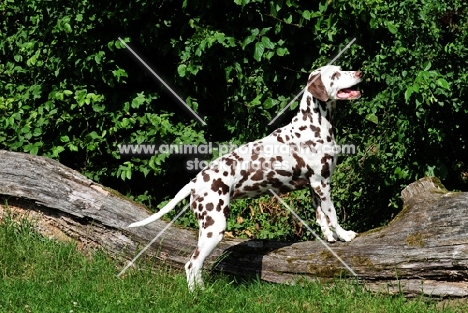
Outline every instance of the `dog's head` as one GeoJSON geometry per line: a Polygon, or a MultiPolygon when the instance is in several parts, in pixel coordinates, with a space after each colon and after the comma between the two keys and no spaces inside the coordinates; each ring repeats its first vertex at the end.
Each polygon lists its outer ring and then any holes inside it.
{"type": "Polygon", "coordinates": [[[341,67],[329,65],[320,68],[314,71],[309,75],[308,84],[308,91],[316,98],[322,101],[335,100],[352,100],[360,98],[361,94],[359,90],[349,89],[353,86],[361,82],[363,75],[361,71],[342,71],[341,67]]]}

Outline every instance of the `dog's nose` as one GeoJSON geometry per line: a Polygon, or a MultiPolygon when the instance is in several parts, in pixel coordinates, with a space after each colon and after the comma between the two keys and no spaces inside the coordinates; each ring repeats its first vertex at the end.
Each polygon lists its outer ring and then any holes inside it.
{"type": "Polygon", "coordinates": [[[355,74],[356,77],[361,78],[363,75],[362,71],[356,71],[355,74]]]}

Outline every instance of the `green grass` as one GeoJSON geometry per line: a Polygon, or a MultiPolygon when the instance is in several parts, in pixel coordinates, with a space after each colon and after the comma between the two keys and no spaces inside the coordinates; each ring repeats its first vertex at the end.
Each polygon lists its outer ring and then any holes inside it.
{"type": "Polygon", "coordinates": [[[184,274],[164,267],[159,270],[151,270],[147,267],[141,266],[137,269],[129,269],[123,280],[116,277],[123,265],[116,262],[102,252],[84,253],[78,250],[75,244],[52,241],[41,236],[33,231],[30,223],[24,220],[18,223],[7,216],[0,223],[0,312],[38,312],[42,313],[53,312],[71,313],[86,312],[219,312],[336,312],[379,312],[465,312],[466,308],[437,309],[436,303],[425,301],[421,299],[409,300],[401,296],[393,297],[373,294],[356,285],[340,281],[327,285],[316,283],[308,283],[292,286],[271,284],[258,281],[236,281],[224,276],[207,277],[207,289],[193,294],[188,293],[184,274]]]}

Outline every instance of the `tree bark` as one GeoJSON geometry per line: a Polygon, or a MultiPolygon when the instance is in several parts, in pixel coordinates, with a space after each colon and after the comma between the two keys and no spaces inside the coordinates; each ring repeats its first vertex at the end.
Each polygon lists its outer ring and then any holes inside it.
{"type": "MultiPolygon", "coordinates": [[[[338,242],[330,245],[331,249],[358,274],[359,281],[365,283],[370,289],[393,293],[403,292],[408,295],[425,294],[440,296],[468,296],[468,192],[448,192],[436,177],[426,177],[406,187],[402,192],[404,204],[403,210],[388,226],[361,234],[351,243],[338,242]]],[[[56,161],[43,157],[0,150],[0,196],[10,205],[14,204],[47,222],[51,226],[84,245],[104,247],[116,258],[129,260],[157,234],[166,226],[167,222],[161,220],[140,228],[126,229],[130,223],[146,218],[150,214],[146,208],[64,166],[56,161]]],[[[319,241],[290,243],[259,240],[223,240],[206,262],[205,268],[241,276],[258,276],[267,281],[280,283],[296,281],[300,279],[331,279],[338,276],[352,277],[349,271],[319,241]]],[[[177,268],[183,268],[196,245],[197,235],[196,231],[171,226],[164,234],[146,253],[147,257],[157,258],[177,268]]]]}

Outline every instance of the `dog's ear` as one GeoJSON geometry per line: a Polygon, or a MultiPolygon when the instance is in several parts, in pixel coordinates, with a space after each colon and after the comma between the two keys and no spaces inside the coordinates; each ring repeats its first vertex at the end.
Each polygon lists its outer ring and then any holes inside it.
{"type": "Polygon", "coordinates": [[[324,102],[328,101],[328,95],[325,86],[324,86],[322,81],[319,72],[319,74],[313,75],[309,78],[308,83],[308,90],[313,96],[321,101],[325,101],[324,102]]]}

